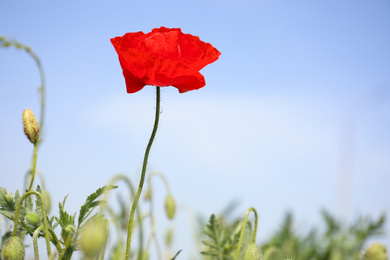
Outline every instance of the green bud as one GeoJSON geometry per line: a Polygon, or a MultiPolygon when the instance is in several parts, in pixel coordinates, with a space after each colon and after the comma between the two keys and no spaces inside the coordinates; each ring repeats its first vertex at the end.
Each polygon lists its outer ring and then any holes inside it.
{"type": "Polygon", "coordinates": [[[142,260],[149,260],[149,255],[148,251],[144,251],[142,255],[142,260]]]}
{"type": "Polygon", "coordinates": [[[152,192],[151,189],[150,189],[146,190],[146,191],[144,195],[144,200],[149,201],[150,201],[152,196],[152,192]]]}
{"type": "Polygon", "coordinates": [[[175,202],[172,195],[170,194],[168,194],[165,201],[165,209],[168,219],[172,220],[174,217],[176,209],[175,202]]]}
{"type": "Polygon", "coordinates": [[[24,131],[30,142],[34,144],[38,143],[40,130],[38,123],[32,111],[28,108],[23,111],[23,121],[24,131]]]}
{"type": "Polygon", "coordinates": [[[365,252],[363,258],[363,260],[388,260],[388,258],[385,246],[379,243],[373,243],[365,252]]]}
{"type": "Polygon", "coordinates": [[[261,257],[261,252],[258,246],[254,243],[250,243],[247,247],[244,253],[244,255],[243,260],[261,260],[262,256],[261,257]]]}
{"type": "Polygon", "coordinates": [[[172,245],[173,237],[173,229],[171,228],[169,228],[166,233],[165,238],[165,243],[167,247],[170,247],[172,245]]]}
{"type": "Polygon", "coordinates": [[[34,212],[28,212],[26,216],[26,219],[29,224],[33,226],[38,226],[38,225],[40,222],[40,218],[38,214],[34,212]]]}
{"type": "Polygon", "coordinates": [[[2,249],[2,259],[5,260],[23,260],[25,255],[25,251],[23,243],[22,238],[21,238],[17,236],[13,236],[8,239],[6,243],[2,249]]]}
{"type": "Polygon", "coordinates": [[[108,227],[107,222],[101,217],[95,217],[87,222],[83,227],[81,233],[80,241],[79,242],[82,250],[87,257],[96,257],[105,246],[108,234],[108,227]]]}

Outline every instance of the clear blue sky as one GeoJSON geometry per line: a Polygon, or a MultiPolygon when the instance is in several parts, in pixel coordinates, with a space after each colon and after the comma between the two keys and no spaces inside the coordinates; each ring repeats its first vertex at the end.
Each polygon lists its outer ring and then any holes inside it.
{"type": "MultiPolygon", "coordinates": [[[[325,208],[347,220],[355,219],[360,214],[378,217],[381,212],[389,212],[390,176],[390,2],[385,0],[371,1],[311,1],[307,0],[285,1],[238,1],[206,0],[184,1],[94,1],[60,2],[56,1],[22,2],[0,0],[0,34],[29,45],[41,59],[46,74],[47,88],[47,112],[44,140],[39,153],[38,168],[44,173],[55,204],[70,192],[67,204],[68,212],[75,212],[90,193],[107,182],[114,173],[125,172],[136,182],[144,151],[153,124],[154,88],[148,87],[133,95],[126,94],[125,84],[116,54],[109,40],[113,37],[136,31],[148,32],[155,27],[177,27],[214,45],[222,54],[219,60],[202,70],[206,80],[206,88],[180,95],[175,88],[163,88],[161,124],[150,158],[151,168],[166,174],[179,206],[189,206],[204,217],[220,212],[231,200],[238,199],[240,203],[236,213],[243,215],[248,207],[254,206],[260,214],[259,241],[263,240],[276,230],[285,212],[289,209],[295,214],[299,229],[306,230],[319,221],[319,209],[325,208]],[[339,189],[340,168],[349,170],[347,185],[339,189]]],[[[25,53],[12,49],[0,49],[0,143],[0,185],[11,191],[22,188],[24,172],[28,169],[32,148],[22,132],[21,115],[24,108],[31,107],[38,115],[36,88],[39,84],[39,75],[33,60],[25,53]]],[[[178,216],[175,249],[188,248],[190,234],[186,230],[187,216],[182,210],[178,216]]],[[[162,184],[156,180],[154,185],[163,199],[165,194],[162,184]]],[[[159,234],[163,234],[166,222],[162,217],[157,224],[163,227],[159,234]]],[[[196,252],[189,248],[183,253],[183,257],[196,252]]],[[[384,242],[390,246],[388,235],[384,242]]],[[[161,207],[156,213],[162,215],[161,207]]]]}

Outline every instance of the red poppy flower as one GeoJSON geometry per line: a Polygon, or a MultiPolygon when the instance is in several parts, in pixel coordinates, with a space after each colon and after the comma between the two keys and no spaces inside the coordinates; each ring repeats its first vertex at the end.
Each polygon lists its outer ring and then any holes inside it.
{"type": "Polygon", "coordinates": [[[182,93],[204,87],[205,83],[204,77],[199,72],[202,68],[218,59],[221,53],[210,44],[202,41],[198,37],[188,34],[183,34],[180,28],[169,29],[169,28],[162,27],[151,30],[152,32],[145,34],[143,32],[127,33],[124,36],[112,38],[111,42],[118,54],[121,67],[122,67],[128,93],[134,93],[142,89],[145,85],[164,86],[174,86],[182,93]]]}

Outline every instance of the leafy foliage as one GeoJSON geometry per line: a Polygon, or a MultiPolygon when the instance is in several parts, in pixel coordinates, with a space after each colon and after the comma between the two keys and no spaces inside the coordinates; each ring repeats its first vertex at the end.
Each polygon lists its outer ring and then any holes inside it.
{"type": "Polygon", "coordinates": [[[385,214],[381,215],[377,220],[372,220],[368,218],[359,218],[348,227],[335,218],[328,212],[324,210],[321,212],[325,225],[325,231],[321,235],[318,229],[313,229],[306,235],[297,234],[293,227],[293,217],[291,213],[287,214],[281,226],[280,230],[265,243],[262,247],[262,251],[265,252],[271,248],[280,250],[284,256],[292,256],[296,259],[305,260],[353,259],[359,259],[363,246],[368,239],[372,237],[383,233],[385,214]]]}
{"type": "Polygon", "coordinates": [[[216,218],[214,214],[209,218],[209,223],[206,227],[206,230],[204,230],[204,235],[205,233],[208,237],[210,239],[202,241],[204,245],[208,246],[208,250],[201,252],[204,255],[210,256],[214,259],[223,260],[231,259],[234,252],[237,247],[239,236],[239,232],[232,232],[232,230],[227,227],[220,224],[216,218]]]}
{"type": "Polygon", "coordinates": [[[105,201],[100,200],[96,200],[97,198],[105,192],[109,191],[113,189],[117,188],[117,186],[109,185],[110,186],[105,186],[101,188],[100,188],[94,193],[88,196],[84,205],[82,205],[79,214],[78,223],[78,227],[80,227],[81,223],[86,219],[94,208],[99,205],[105,202],[105,201]]]}

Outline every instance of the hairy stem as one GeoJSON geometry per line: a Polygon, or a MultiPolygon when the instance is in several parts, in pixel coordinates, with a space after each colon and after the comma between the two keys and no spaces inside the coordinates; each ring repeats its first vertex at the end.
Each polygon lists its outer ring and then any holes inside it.
{"type": "Polygon", "coordinates": [[[32,171],[32,175],[29,187],[27,191],[30,191],[32,187],[34,181],[36,168],[37,156],[37,151],[38,143],[37,143],[35,144],[34,145],[34,153],[33,158],[32,171]]]}
{"type": "Polygon", "coordinates": [[[238,245],[235,257],[235,260],[236,260],[240,257],[239,256],[241,249],[241,247],[244,235],[244,233],[248,217],[250,212],[253,211],[255,215],[255,225],[251,243],[255,243],[257,231],[258,219],[258,215],[256,210],[252,207],[248,209],[245,215],[245,216],[244,220],[242,224],[240,236],[238,245]]]}
{"type": "Polygon", "coordinates": [[[155,120],[153,130],[146,149],[144,157],[143,164],[140,181],[138,189],[132,205],[129,220],[127,239],[125,259],[129,259],[130,256],[131,238],[132,233],[133,229],[133,221],[135,212],[142,190],[145,179],[147,164],[150,150],[156,134],[158,126],[160,111],[160,87],[156,87],[156,107],[155,120]]]}
{"type": "Polygon", "coordinates": [[[24,193],[22,197],[19,200],[16,206],[16,208],[14,218],[14,225],[13,236],[16,236],[17,232],[18,218],[20,207],[21,207],[24,200],[29,196],[33,194],[39,197],[41,201],[42,207],[42,211],[44,226],[45,235],[47,250],[48,257],[50,257],[51,253],[50,246],[49,235],[46,211],[45,206],[46,205],[43,196],[39,192],[35,191],[29,191],[25,193],[24,193]]]}

